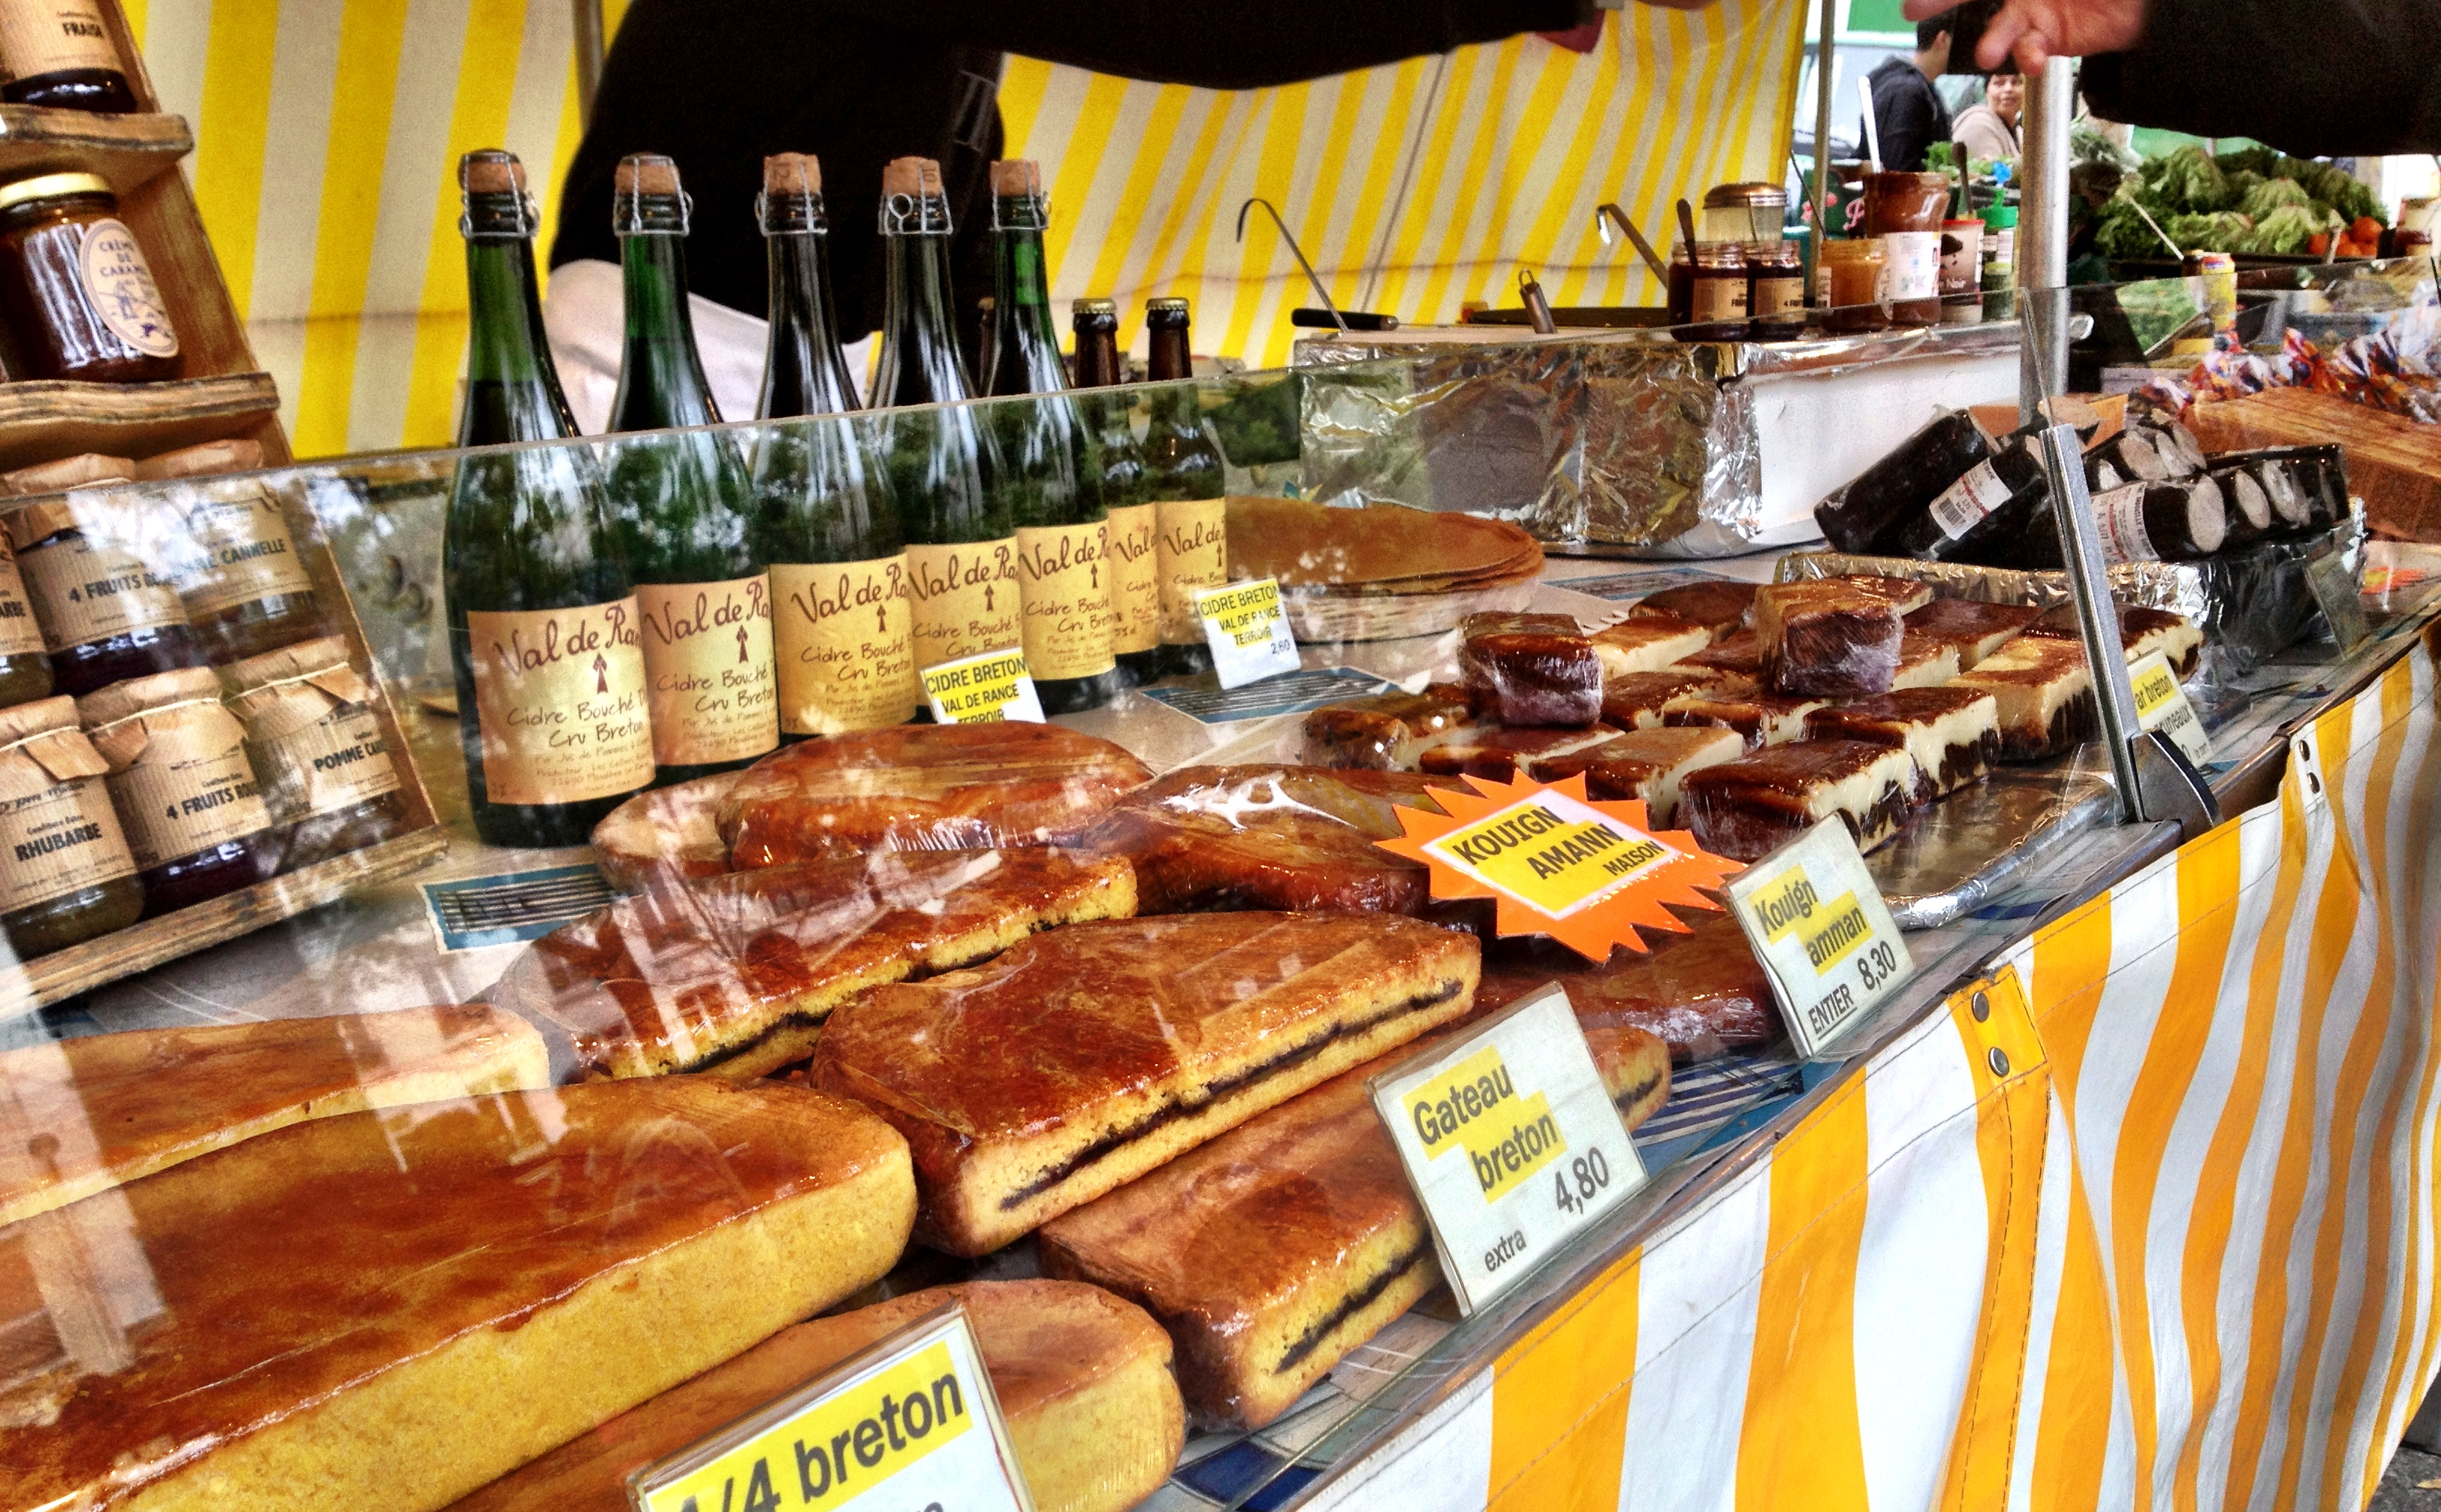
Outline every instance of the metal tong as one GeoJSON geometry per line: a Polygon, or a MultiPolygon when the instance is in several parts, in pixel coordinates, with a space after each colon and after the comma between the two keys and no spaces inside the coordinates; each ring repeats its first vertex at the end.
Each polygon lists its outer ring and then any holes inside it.
{"type": "Polygon", "coordinates": [[[1242,244],[1249,209],[1259,205],[1270,217],[1321,303],[1320,310],[1302,307],[1292,311],[1292,324],[1300,327],[1335,328],[1343,332],[1354,330],[1381,331],[1397,329],[1398,323],[1396,316],[1369,312],[1342,312],[1311,266],[1293,233],[1289,230],[1277,209],[1267,199],[1251,196],[1241,204],[1236,223],[1236,241],[1242,244]]]}
{"type": "Polygon", "coordinates": [[[1666,286],[1669,280],[1668,266],[1620,207],[1614,203],[1606,202],[1597,207],[1594,214],[1595,227],[1604,246],[1612,244],[1611,224],[1615,222],[1658,280],[1666,286]]]}

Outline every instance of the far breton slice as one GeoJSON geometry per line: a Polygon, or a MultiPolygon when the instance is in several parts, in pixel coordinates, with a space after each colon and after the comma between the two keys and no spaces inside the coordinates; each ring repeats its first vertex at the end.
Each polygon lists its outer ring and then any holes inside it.
{"type": "Polygon", "coordinates": [[[1755,693],[1755,681],[1741,675],[1679,666],[1655,672],[1634,674],[1605,681],[1600,719],[1605,724],[1625,731],[1659,728],[1665,723],[1666,707],[1672,699],[1689,696],[1736,696],[1755,693]]]}
{"type": "Polygon", "coordinates": [[[1395,692],[1347,699],[1310,711],[1301,722],[1302,761],[1311,766],[1413,771],[1423,749],[1474,725],[1476,721],[1463,690],[1437,685],[1419,694],[1395,692]]]}
{"type": "Polygon", "coordinates": [[[2021,633],[2040,616],[2041,611],[2027,605],[1987,603],[1962,599],[1940,598],[1910,611],[1903,618],[1907,634],[1957,647],[1962,670],[1968,670],[2021,633]]]}
{"type": "Polygon", "coordinates": [[[515,1016],[480,1003],[209,1026],[133,1031],[81,1037],[0,1053],[0,1107],[11,1104],[28,1137],[46,1138],[51,1148],[39,1160],[0,1159],[0,1224],[16,1221],[298,1122],[375,1108],[549,1086],[550,1061],[542,1036],[515,1016]]]}
{"type": "Polygon", "coordinates": [[[1617,731],[1598,727],[1568,729],[1533,728],[1492,730],[1442,743],[1424,753],[1420,765],[1425,774],[1449,780],[1463,775],[1503,782],[1511,781],[1521,766],[1587,747],[1614,736],[1617,731]]]}
{"type": "MultiPolygon", "coordinates": [[[[901,1254],[915,1204],[905,1143],[880,1120],[839,1098],[768,1083],[748,1088],[695,1077],[523,1092],[307,1122],[172,1168],[123,1188],[118,1244],[82,1247],[91,1272],[56,1276],[61,1298],[79,1287],[126,1309],[111,1341],[118,1357],[83,1368],[61,1357],[0,1388],[9,1505],[438,1508],[879,1279],[901,1254]]],[[[24,1315],[11,1280],[77,1247],[80,1205],[0,1229],[0,1316],[24,1315]]]]}
{"type": "Polygon", "coordinates": [[[1687,776],[1705,767],[1738,759],[1745,753],[1745,743],[1736,731],[1720,728],[1676,728],[1634,731],[1571,753],[1532,764],[1528,772],[1537,782],[1551,783],[1582,774],[1588,798],[1608,801],[1637,801],[1646,803],[1651,828],[1675,829],[1680,790],[1687,776]]]}
{"type": "MultiPolygon", "coordinates": [[[[2184,615],[2140,605],[2118,605],[2123,647],[2126,659],[2131,663],[2155,651],[2163,653],[2175,675],[2182,679],[2192,675],[2200,658],[2202,638],[2200,630],[2184,615]]],[[[2026,635],[2082,643],[2082,630],[2073,603],[2056,606],[2028,625],[2026,635]]]]}
{"type": "Polygon", "coordinates": [[[1892,678],[1892,691],[1937,687],[1954,678],[1962,670],[1961,648],[1955,643],[1920,636],[1908,631],[1902,636],[1899,661],[1892,678]]]}
{"type": "Polygon", "coordinates": [[[2005,762],[2036,762],[2063,754],[2096,732],[2100,719],[2090,673],[2081,640],[2028,634],[2017,639],[1956,680],[1956,685],[1990,693],[1996,699],[1999,736],[1999,759],[2005,762]]]}
{"type": "Polygon", "coordinates": [[[1805,716],[1825,705],[1822,698],[1753,693],[1742,695],[1691,695],[1672,699],[1664,708],[1665,727],[1709,727],[1731,729],[1739,734],[1749,751],[1803,738],[1805,716]]]}
{"type": "Polygon", "coordinates": [[[1714,637],[1706,627],[1658,615],[1634,615],[1589,636],[1605,680],[1635,674],[1659,671],[1709,647],[1714,637]]]}
{"type": "Polygon", "coordinates": [[[948,1252],[973,1256],[995,1250],[1310,1087],[1468,1011],[1479,972],[1475,938],[1396,915],[1242,912],[1175,916],[1076,927],[1032,940],[984,965],[919,983],[877,989],[834,1015],[812,1061],[813,1085],[862,1100],[900,1128],[913,1149],[922,1198],[921,1237],[948,1252]]]}
{"type": "Polygon", "coordinates": [[[882,851],[652,889],[555,931],[519,955],[492,994],[496,1001],[566,1033],[582,1075],[623,1078],[714,1070],[732,1076],[762,1075],[809,1053],[823,1018],[838,1005],[871,986],[971,963],[1046,927],[1132,914],[1136,906],[1132,873],[1125,859],[1067,850],[882,851]]]}
{"type": "Polygon", "coordinates": [[[1765,683],[1781,693],[1863,697],[1890,691],[1901,663],[1904,614],[1930,600],[1930,589],[1906,580],[1852,576],[1771,585],[1759,589],[1755,602],[1754,621],[1765,683]]]}
{"type": "Polygon", "coordinates": [[[1141,1309],[1093,1287],[1055,1279],[976,1282],[924,1289],[789,1327],[749,1351],[642,1404],[455,1503],[452,1512],[629,1512],[625,1477],[648,1463],[676,1452],[808,1383],[938,1306],[956,1300],[967,1310],[1036,1512],[1121,1512],[1160,1487],[1174,1467],[1184,1436],[1184,1409],[1171,1371],[1171,1340],[1141,1309]]]}
{"type": "MultiPolygon", "coordinates": [[[[1273,1422],[1336,1364],[1438,1285],[1441,1277],[1425,1220],[1364,1083],[1423,1048],[1411,1046],[1337,1076],[1110,1195],[1051,1221],[1039,1235],[1040,1261],[1049,1273],[1093,1282],[1147,1308],[1172,1336],[1188,1411],[1199,1428],[1246,1431],[1273,1422]]],[[[1641,1030],[1615,1025],[1586,1035],[1606,1085],[1631,1128],[1657,1110],[1668,1095],[1670,1054],[1660,1039],[1641,1030]]]]}
{"type": "Polygon", "coordinates": [[[1952,686],[1914,689],[1821,709],[1807,716],[1807,737],[1818,740],[1857,740],[1907,749],[1929,783],[1929,796],[1941,796],[1984,779],[1999,752],[1997,703],[1987,689],[1952,686]]]}
{"type": "Polygon", "coordinates": [[[1725,580],[1709,580],[1688,584],[1648,595],[1630,609],[1631,617],[1660,616],[1701,625],[1717,640],[1743,628],[1750,614],[1756,585],[1725,580]]]}
{"type": "Polygon", "coordinates": [[[1768,747],[1755,755],[1693,773],[1682,787],[1682,818],[1705,851],[1744,861],[1755,860],[1834,814],[1844,819],[1862,851],[1871,851],[1893,836],[1918,800],[1916,764],[1904,748],[1854,741],[1809,740],[1768,747]]]}
{"type": "Polygon", "coordinates": [[[1461,622],[1460,668],[1463,684],[1478,707],[1492,712],[1503,726],[1587,726],[1599,716],[1603,664],[1577,621],[1567,615],[1483,613],[1467,616],[1461,622]]]}

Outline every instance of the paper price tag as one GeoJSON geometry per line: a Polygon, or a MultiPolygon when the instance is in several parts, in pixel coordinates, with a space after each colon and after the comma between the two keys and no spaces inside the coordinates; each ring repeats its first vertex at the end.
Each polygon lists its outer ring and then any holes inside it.
{"type": "Polygon", "coordinates": [[[627,1494],[637,1512],[844,1512],[851,1508],[901,1512],[935,1505],[963,1512],[1032,1512],[1031,1503],[967,1313],[954,1302],[925,1315],[822,1377],[753,1414],[628,1476],[627,1494]]]}
{"type": "Polygon", "coordinates": [[[1279,673],[1298,671],[1300,662],[1276,580],[1269,578],[1195,591],[1195,605],[1221,689],[1233,689],[1279,673]]]}
{"type": "Polygon", "coordinates": [[[1646,1173],[1599,1072],[1564,990],[1554,987],[1535,994],[1458,1039],[1366,1084],[1427,1215],[1443,1270],[1463,1314],[1471,1314],[1512,1286],[1646,1181],[1646,1173]]]}
{"type": "Polygon", "coordinates": [[[934,717],[941,724],[985,723],[1008,721],[1044,722],[1045,717],[1022,651],[1012,648],[971,656],[923,669],[920,676],[934,717]]]}
{"type": "Polygon", "coordinates": [[[2164,654],[2154,651],[2130,666],[2130,677],[2141,729],[2160,732],[2176,745],[2198,768],[2212,759],[2210,738],[2171,670],[2164,654]]]}
{"type": "Polygon", "coordinates": [[[1803,1058],[1817,1059],[1916,969],[1905,942],[1843,819],[1834,815],[1727,882],[1730,906],[1780,997],[1792,1035],[1803,1058]]]}

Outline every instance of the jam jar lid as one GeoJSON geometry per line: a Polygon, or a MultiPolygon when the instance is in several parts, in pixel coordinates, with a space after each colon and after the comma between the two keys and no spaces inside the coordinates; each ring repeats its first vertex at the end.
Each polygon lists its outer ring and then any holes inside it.
{"type": "Polygon", "coordinates": [[[39,201],[90,194],[113,195],[109,183],[99,175],[86,172],[48,172],[22,178],[0,186],[0,211],[39,201]]]}
{"type": "Polygon", "coordinates": [[[1786,189],[1782,185],[1760,181],[1743,181],[1713,186],[1705,195],[1704,208],[1775,207],[1785,207],[1788,202],[1786,189]]]}
{"type": "Polygon", "coordinates": [[[163,480],[256,471],[263,466],[263,449],[259,441],[239,438],[199,443],[155,456],[132,464],[132,477],[141,480],[163,480]]]}
{"type": "Polygon", "coordinates": [[[238,660],[221,669],[221,675],[233,693],[242,693],[274,683],[305,677],[349,665],[348,648],[343,637],[335,635],[303,641],[238,660]]]}
{"type": "Polygon", "coordinates": [[[98,729],[153,711],[179,704],[221,701],[219,675],[209,666],[169,670],[116,683],[76,700],[80,716],[87,729],[98,729]]]}
{"type": "Polygon", "coordinates": [[[25,496],[56,494],[71,488],[101,483],[134,481],[138,476],[137,465],[127,459],[101,454],[80,454],[0,474],[0,492],[25,496]]]}
{"type": "Polygon", "coordinates": [[[0,711],[0,749],[38,735],[54,730],[77,729],[80,723],[80,711],[75,698],[64,694],[37,700],[0,711]]]}

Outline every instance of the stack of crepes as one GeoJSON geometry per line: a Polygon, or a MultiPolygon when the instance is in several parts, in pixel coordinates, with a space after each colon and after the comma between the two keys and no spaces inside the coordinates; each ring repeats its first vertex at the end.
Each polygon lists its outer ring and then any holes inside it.
{"type": "Polygon", "coordinates": [[[1227,516],[1231,577],[1238,580],[1278,579],[1297,638],[1309,641],[1367,640],[1442,633],[1472,612],[1523,608],[1544,566],[1543,549],[1523,528],[1505,522],[1456,512],[1431,512],[1393,505],[1348,509],[1276,497],[1231,497],[1227,516]]]}

